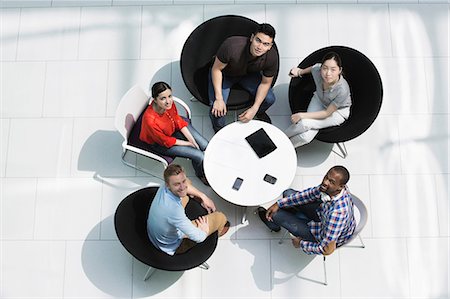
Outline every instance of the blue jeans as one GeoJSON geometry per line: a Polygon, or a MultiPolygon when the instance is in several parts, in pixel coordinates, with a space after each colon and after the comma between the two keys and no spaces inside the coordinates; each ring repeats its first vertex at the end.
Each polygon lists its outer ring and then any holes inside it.
{"type": "MultiPolygon", "coordinates": [[[[256,95],[257,89],[260,84],[263,76],[259,73],[251,73],[244,76],[232,77],[223,75],[222,86],[222,94],[225,104],[227,103],[230,92],[232,86],[236,84],[240,85],[242,88],[254,96],[256,95]]],[[[213,128],[216,133],[218,131],[225,126],[225,117],[216,117],[212,114],[211,110],[215,99],[215,94],[213,85],[212,80],[211,70],[210,68],[208,79],[208,92],[210,104],[211,109],[209,114],[211,119],[213,128]]],[[[266,111],[275,101],[275,96],[273,92],[272,88],[270,88],[266,96],[257,113],[260,114],[266,111]]]]}
{"type": "MultiPolygon", "coordinates": [[[[313,242],[317,242],[315,238],[312,234],[307,223],[313,220],[316,221],[320,221],[320,220],[316,212],[317,207],[321,204],[320,200],[315,202],[303,205],[286,208],[279,209],[272,217],[274,223],[285,228],[292,234],[299,237],[304,240],[313,242]]],[[[297,192],[297,190],[289,189],[283,192],[283,197],[285,197],[297,192]]]]}
{"type": "MultiPolygon", "coordinates": [[[[203,177],[204,175],[203,163],[204,155],[204,151],[208,145],[208,141],[189,123],[187,127],[197,143],[199,145],[200,149],[188,146],[183,146],[175,145],[169,148],[158,144],[157,143],[151,144],[149,146],[151,150],[159,154],[164,155],[175,157],[181,157],[191,159],[194,170],[197,177],[203,177]]],[[[172,136],[178,139],[187,140],[184,135],[180,131],[176,131],[172,136]]]]}

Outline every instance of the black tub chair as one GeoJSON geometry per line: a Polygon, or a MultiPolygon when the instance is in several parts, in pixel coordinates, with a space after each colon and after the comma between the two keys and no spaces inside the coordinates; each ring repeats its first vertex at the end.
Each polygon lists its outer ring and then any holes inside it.
{"type": "MultiPolygon", "coordinates": [[[[212,234],[203,242],[182,254],[171,256],[158,249],[152,244],[148,238],[146,226],[150,206],[159,187],[146,187],[127,196],[119,205],[116,211],[114,219],[115,229],[119,240],[128,252],[139,261],[149,266],[148,270],[143,279],[147,280],[156,269],[171,271],[182,271],[191,269],[199,266],[207,270],[209,267],[206,261],[213,253],[217,245],[218,237],[218,232],[212,234]]],[[[190,200],[186,209],[186,213],[190,219],[195,219],[208,213],[196,200],[190,200]]]]}
{"type": "MultiPolygon", "coordinates": [[[[250,37],[252,33],[256,30],[258,23],[248,18],[234,15],[227,15],[213,18],[204,22],[195,29],[187,39],[183,47],[180,61],[182,77],[186,86],[192,95],[198,100],[209,107],[208,88],[208,72],[213,62],[213,58],[223,41],[230,36],[245,36],[250,37]]],[[[228,110],[236,110],[245,108],[251,106],[254,101],[254,97],[244,90],[238,85],[234,85],[231,90],[227,104],[228,110]]],[[[273,79],[272,86],[275,84],[278,72],[273,79]]],[[[272,47],[278,52],[276,44],[272,47]]]]}
{"type": "MultiPolygon", "coordinates": [[[[379,74],[373,63],[362,53],[354,49],[343,46],[331,46],[317,50],[304,59],[299,65],[300,68],[305,68],[319,62],[327,52],[332,51],[337,53],[341,56],[343,65],[343,73],[350,86],[352,101],[349,118],[342,125],[321,129],[315,138],[323,142],[332,143],[336,143],[341,151],[344,158],[348,155],[345,147],[344,142],[359,136],[368,129],[375,120],[381,108],[383,92],[382,82],[379,74]]],[[[311,74],[298,78],[292,78],[289,87],[289,102],[292,113],[302,112],[306,111],[314,91],[315,91],[315,85],[311,74]]]]}

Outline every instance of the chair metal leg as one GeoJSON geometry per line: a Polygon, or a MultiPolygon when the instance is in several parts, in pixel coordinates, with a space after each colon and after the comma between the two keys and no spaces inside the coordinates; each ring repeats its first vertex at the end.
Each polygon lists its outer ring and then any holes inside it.
{"type": "Polygon", "coordinates": [[[345,148],[345,143],[341,142],[343,143],[336,143],[336,144],[338,147],[341,153],[339,153],[334,150],[332,151],[335,152],[339,157],[340,155],[340,157],[345,159],[347,157],[348,153],[346,147],[345,148]]]}
{"type": "Polygon", "coordinates": [[[199,268],[206,270],[207,270],[211,267],[205,262],[203,262],[200,266],[199,264],[199,268]]]}
{"type": "Polygon", "coordinates": [[[243,212],[241,222],[243,225],[247,220],[247,207],[243,207],[243,212]]]}
{"type": "Polygon", "coordinates": [[[358,234],[358,237],[361,243],[361,248],[365,248],[365,245],[360,234],[358,234]]]}
{"type": "Polygon", "coordinates": [[[326,256],[323,256],[323,260],[324,276],[324,285],[325,285],[329,284],[327,283],[327,279],[326,264],[326,256]]]}
{"type": "MultiPolygon", "coordinates": [[[[136,169],[143,172],[155,177],[159,179],[163,179],[163,177],[159,177],[153,173],[150,172],[146,169],[137,165],[138,164],[133,164],[125,160],[125,156],[127,152],[126,149],[123,153],[121,158],[123,163],[128,166],[136,169]]],[[[164,165],[164,168],[167,168],[167,165],[164,165]]]]}
{"type": "Polygon", "coordinates": [[[151,267],[150,265],[143,279],[145,281],[147,281],[150,277],[156,270],[156,268],[151,267]]]}
{"type": "Polygon", "coordinates": [[[286,230],[282,237],[279,241],[278,243],[281,244],[283,243],[284,239],[286,239],[286,236],[290,233],[288,232],[290,231],[286,230]]]}

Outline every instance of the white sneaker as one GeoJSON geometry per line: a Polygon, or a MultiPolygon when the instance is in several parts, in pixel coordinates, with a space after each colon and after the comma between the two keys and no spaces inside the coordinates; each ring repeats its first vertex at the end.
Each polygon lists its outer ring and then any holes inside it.
{"type": "Polygon", "coordinates": [[[303,139],[301,135],[302,134],[298,134],[290,138],[290,140],[294,147],[295,148],[302,146],[308,143],[308,142],[303,139]]]}

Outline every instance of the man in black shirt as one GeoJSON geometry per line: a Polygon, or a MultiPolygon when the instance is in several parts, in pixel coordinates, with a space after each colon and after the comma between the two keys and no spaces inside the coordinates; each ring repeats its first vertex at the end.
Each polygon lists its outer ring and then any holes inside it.
{"type": "Polygon", "coordinates": [[[255,96],[255,100],[252,106],[239,115],[239,121],[248,122],[256,116],[259,119],[270,122],[270,119],[265,112],[275,101],[275,97],[271,87],[273,79],[277,72],[278,68],[278,57],[276,51],[272,48],[275,35],[275,30],[271,25],[263,23],[259,25],[257,30],[252,34],[250,38],[241,36],[233,36],[228,38],[223,42],[218,51],[211,69],[209,79],[209,98],[211,107],[210,116],[215,133],[225,126],[225,117],[227,110],[226,105],[231,87],[237,83],[250,93],[255,96]]]}

